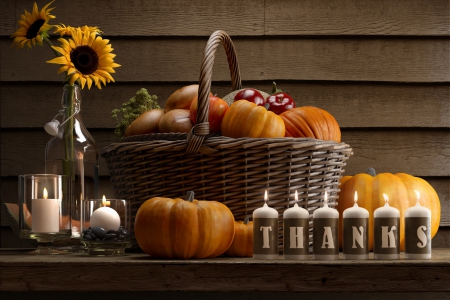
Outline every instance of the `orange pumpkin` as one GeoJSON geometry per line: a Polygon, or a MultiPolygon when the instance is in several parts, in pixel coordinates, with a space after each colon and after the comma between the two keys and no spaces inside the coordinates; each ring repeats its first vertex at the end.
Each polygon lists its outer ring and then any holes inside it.
{"type": "Polygon", "coordinates": [[[236,138],[244,137],[257,138],[276,138],[285,136],[285,126],[281,117],[261,106],[257,106],[255,103],[245,100],[238,100],[231,105],[223,118],[221,126],[221,135],[236,138]]]}
{"type": "Polygon", "coordinates": [[[249,223],[249,219],[247,216],[244,221],[235,221],[235,235],[232,243],[228,249],[225,254],[232,257],[253,257],[253,223],[251,220],[249,223]]]}
{"type": "Polygon", "coordinates": [[[337,208],[340,215],[340,245],[342,249],[342,220],[344,210],[354,205],[354,195],[356,190],[358,197],[357,204],[369,211],[369,250],[373,250],[373,212],[378,208],[385,204],[383,193],[387,195],[389,199],[389,205],[399,209],[400,213],[400,249],[404,251],[404,214],[406,209],[416,204],[417,198],[415,190],[420,193],[420,205],[427,207],[431,210],[431,237],[434,237],[438,230],[440,222],[441,207],[439,198],[436,192],[428,182],[420,178],[404,173],[390,174],[392,173],[381,173],[377,175],[371,167],[367,173],[363,173],[352,176],[342,176],[337,208]]]}
{"type": "Polygon", "coordinates": [[[318,139],[334,141],[340,143],[341,141],[341,133],[339,125],[336,120],[331,114],[324,110],[313,106],[304,106],[290,109],[280,114],[280,116],[283,120],[286,128],[285,135],[287,137],[295,137],[293,138],[306,137],[318,139]]]}
{"type": "Polygon", "coordinates": [[[199,201],[194,199],[193,192],[188,192],[187,200],[179,198],[171,199],[172,198],[154,197],[144,202],[137,211],[135,222],[135,236],[138,244],[143,251],[152,256],[162,258],[178,258],[182,259],[197,258],[212,258],[223,254],[229,247],[233,240],[235,232],[233,215],[227,206],[219,202],[213,201],[199,201]]]}

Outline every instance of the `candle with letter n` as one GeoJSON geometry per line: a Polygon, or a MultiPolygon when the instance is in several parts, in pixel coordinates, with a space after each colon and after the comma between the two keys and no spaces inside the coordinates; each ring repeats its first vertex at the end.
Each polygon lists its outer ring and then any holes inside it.
{"type": "Polygon", "coordinates": [[[416,193],[417,199],[416,205],[406,209],[405,214],[405,259],[431,259],[431,211],[427,208],[419,204],[420,194],[418,191],[413,191],[416,193]]]}
{"type": "Polygon", "coordinates": [[[383,194],[385,205],[376,209],[374,212],[374,259],[399,259],[400,253],[400,245],[399,241],[400,229],[400,214],[399,210],[388,205],[389,199],[387,195],[383,194]]]}
{"type": "Polygon", "coordinates": [[[264,199],[265,202],[263,207],[255,209],[253,212],[253,259],[278,259],[279,252],[278,245],[278,213],[275,209],[271,208],[267,205],[268,197],[266,189],[264,199]]]}
{"type": "Polygon", "coordinates": [[[354,199],[354,206],[346,209],[343,213],[343,253],[344,259],[352,259],[356,260],[361,259],[369,259],[368,234],[368,228],[369,212],[365,208],[359,207],[357,203],[358,199],[358,195],[355,190],[354,199]]]}
{"type": "Polygon", "coordinates": [[[328,198],[327,193],[325,190],[324,201],[324,206],[315,210],[313,214],[313,245],[314,259],[323,260],[337,260],[339,255],[338,238],[338,231],[339,211],[328,206],[328,198]]]}
{"type": "Polygon", "coordinates": [[[295,203],[293,207],[287,209],[283,214],[283,255],[284,259],[297,260],[307,260],[309,257],[309,212],[305,209],[298,206],[298,194],[295,190],[295,203]]]}

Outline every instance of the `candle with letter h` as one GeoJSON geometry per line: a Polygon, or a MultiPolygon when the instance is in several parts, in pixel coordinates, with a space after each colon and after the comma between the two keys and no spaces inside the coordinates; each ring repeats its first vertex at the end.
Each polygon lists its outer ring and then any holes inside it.
{"type": "Polygon", "coordinates": [[[265,202],[263,207],[255,209],[253,212],[253,259],[278,259],[279,252],[278,245],[278,213],[275,209],[268,207],[267,203],[268,199],[267,191],[266,189],[264,199],[265,202]]]}
{"type": "Polygon", "coordinates": [[[352,259],[356,260],[361,259],[369,259],[368,234],[368,226],[369,212],[365,208],[359,207],[357,203],[358,199],[357,191],[355,191],[354,198],[354,206],[346,209],[343,213],[343,253],[344,259],[352,259]]]}
{"type": "Polygon", "coordinates": [[[337,260],[339,255],[338,238],[338,230],[339,212],[335,209],[328,207],[328,198],[327,193],[325,190],[324,202],[324,206],[315,210],[313,214],[313,245],[314,259],[325,260],[337,260]]]}
{"type": "Polygon", "coordinates": [[[399,259],[400,253],[399,234],[400,236],[400,214],[399,210],[388,205],[389,199],[387,195],[383,194],[385,205],[376,209],[374,212],[374,259],[399,259]]]}
{"type": "Polygon", "coordinates": [[[420,194],[418,191],[413,191],[416,193],[417,199],[416,205],[406,209],[405,214],[405,259],[431,259],[431,211],[427,208],[419,204],[420,194]]]}
{"type": "Polygon", "coordinates": [[[284,248],[283,255],[284,259],[297,260],[307,260],[309,257],[309,212],[305,209],[298,206],[298,194],[295,190],[295,203],[293,207],[287,209],[283,214],[283,244],[284,248]]]}

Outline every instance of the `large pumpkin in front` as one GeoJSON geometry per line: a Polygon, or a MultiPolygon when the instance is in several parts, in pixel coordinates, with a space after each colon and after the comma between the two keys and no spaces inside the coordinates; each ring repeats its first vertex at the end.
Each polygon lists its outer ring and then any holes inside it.
{"type": "Polygon", "coordinates": [[[283,120],[285,125],[285,137],[291,137],[298,138],[302,137],[333,141],[340,143],[341,141],[341,133],[339,125],[333,116],[325,110],[311,106],[304,106],[290,109],[280,114],[280,116],[283,120]]]}
{"type": "Polygon", "coordinates": [[[179,198],[173,199],[169,198],[155,197],[144,202],[138,210],[135,219],[135,237],[140,248],[145,252],[153,257],[186,259],[193,258],[212,258],[223,254],[229,247],[233,240],[235,232],[233,215],[227,206],[219,202],[211,201],[186,200],[179,198]]]}
{"type": "Polygon", "coordinates": [[[357,203],[360,207],[367,209],[369,213],[369,250],[373,250],[373,212],[378,208],[385,204],[383,193],[387,195],[389,199],[389,205],[397,208],[400,212],[400,250],[404,251],[404,233],[405,229],[404,214],[406,209],[415,205],[417,201],[417,196],[414,191],[420,192],[420,198],[419,202],[421,206],[425,206],[431,210],[431,237],[434,237],[438,230],[440,222],[441,207],[439,198],[433,187],[426,181],[420,178],[404,173],[381,173],[377,175],[371,167],[367,173],[361,173],[354,176],[345,176],[341,178],[341,182],[337,208],[340,215],[340,244],[342,248],[342,219],[344,210],[354,205],[355,190],[358,196],[357,203]]]}

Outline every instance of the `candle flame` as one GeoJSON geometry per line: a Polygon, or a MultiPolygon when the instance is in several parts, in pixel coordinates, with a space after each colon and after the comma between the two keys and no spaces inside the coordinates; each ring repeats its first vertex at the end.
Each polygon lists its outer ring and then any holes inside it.
{"type": "Polygon", "coordinates": [[[420,205],[419,200],[420,202],[420,192],[416,190],[414,190],[415,194],[416,194],[416,198],[417,200],[416,205],[420,205]]]}
{"type": "Polygon", "coordinates": [[[354,203],[356,204],[358,200],[358,196],[357,191],[355,191],[354,196],[354,203]]]}
{"type": "Polygon", "coordinates": [[[110,204],[110,201],[106,201],[106,198],[104,194],[102,200],[102,205],[104,206],[108,206],[109,208],[110,204]]]}
{"type": "Polygon", "coordinates": [[[298,202],[298,193],[296,189],[295,194],[295,202],[298,202]]]}
{"type": "Polygon", "coordinates": [[[265,204],[267,204],[268,198],[268,193],[266,189],[265,191],[264,198],[265,204]]]}
{"type": "Polygon", "coordinates": [[[387,195],[383,193],[384,201],[385,199],[385,204],[388,204],[389,200],[388,196],[387,195]]]}
{"type": "Polygon", "coordinates": [[[328,195],[327,191],[325,191],[324,198],[324,207],[328,207],[328,195]]]}
{"type": "Polygon", "coordinates": [[[46,199],[48,198],[48,192],[46,188],[44,186],[43,193],[43,198],[46,199]]]}

